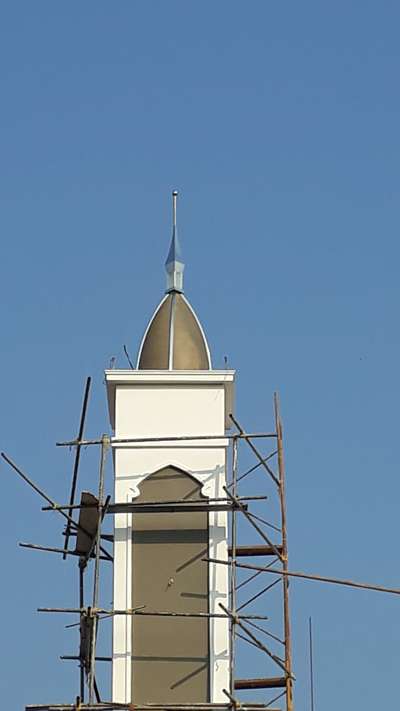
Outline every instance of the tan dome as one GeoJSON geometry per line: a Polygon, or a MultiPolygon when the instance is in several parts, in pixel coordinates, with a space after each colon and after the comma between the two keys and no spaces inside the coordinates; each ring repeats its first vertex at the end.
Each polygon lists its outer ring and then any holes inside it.
{"type": "Polygon", "coordinates": [[[194,312],[182,293],[173,290],[164,297],[151,320],[144,337],[140,349],[138,359],[138,369],[149,370],[207,370],[211,369],[211,364],[208,346],[201,326],[194,312]]]}

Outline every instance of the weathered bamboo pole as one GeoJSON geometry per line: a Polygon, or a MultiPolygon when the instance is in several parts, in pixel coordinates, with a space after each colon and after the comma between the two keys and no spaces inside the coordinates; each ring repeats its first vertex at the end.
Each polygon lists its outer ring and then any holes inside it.
{"type": "MultiPolygon", "coordinates": [[[[89,614],[90,610],[93,614],[106,616],[121,615],[138,615],[149,616],[198,618],[225,618],[230,616],[220,613],[184,612],[158,611],[147,611],[140,608],[121,610],[109,610],[101,608],[37,608],[37,612],[44,613],[79,614],[89,614]]],[[[242,620],[268,620],[269,618],[263,615],[241,615],[236,618],[242,620]]]]}
{"type": "MultiPolygon", "coordinates": [[[[26,711],[112,711],[116,710],[121,711],[163,711],[166,709],[169,711],[229,711],[233,708],[233,704],[216,703],[160,704],[140,704],[138,705],[129,703],[107,702],[88,704],[83,704],[77,699],[78,703],[72,704],[62,704],[28,705],[25,707],[26,711]]],[[[259,711],[273,711],[268,704],[246,702],[240,704],[241,711],[249,711],[255,709],[259,711]]]]}
{"type": "MultiPolygon", "coordinates": [[[[235,617],[236,613],[236,556],[237,534],[237,527],[236,512],[233,508],[231,515],[231,550],[232,564],[230,570],[230,606],[233,614],[230,620],[230,655],[229,659],[230,667],[230,694],[234,695],[234,681],[236,649],[235,651],[236,623],[235,617]]],[[[232,495],[235,499],[237,495],[237,475],[238,453],[238,439],[232,440],[232,495]]]]}
{"type": "MultiPolygon", "coordinates": [[[[214,440],[242,438],[244,439],[253,438],[275,438],[277,433],[246,433],[242,431],[238,434],[210,435],[173,436],[169,436],[146,438],[110,438],[111,445],[115,444],[136,443],[159,442],[189,441],[214,440]]],[[[103,439],[89,439],[83,440],[75,439],[56,443],[56,446],[65,446],[70,447],[79,445],[83,446],[96,445],[101,445],[103,439]]]]}
{"type": "MultiPolygon", "coordinates": [[[[276,427],[278,458],[279,495],[281,514],[282,544],[282,560],[283,572],[286,573],[288,569],[287,519],[286,512],[285,479],[285,472],[283,448],[283,434],[280,414],[278,393],[274,393],[274,400],[275,422],[276,427]]],[[[293,711],[293,692],[292,669],[291,634],[290,620],[289,597],[289,582],[288,577],[284,574],[283,581],[283,601],[284,623],[285,658],[286,680],[286,711],[293,711]]]]}
{"type": "MultiPolygon", "coordinates": [[[[110,439],[107,435],[103,435],[102,440],[100,460],[99,475],[98,506],[98,523],[96,535],[95,554],[95,561],[93,587],[93,610],[96,610],[98,606],[99,590],[101,535],[101,525],[104,514],[103,507],[105,470],[107,453],[110,445],[110,439]]],[[[89,703],[93,703],[96,691],[95,676],[96,642],[98,617],[94,614],[91,640],[89,682],[89,703]]]]}
{"type": "MultiPolygon", "coordinates": [[[[85,666],[84,659],[82,654],[81,643],[78,651],[80,652],[79,657],[79,676],[80,698],[83,703],[85,700],[85,666]]],[[[85,604],[84,585],[84,578],[86,566],[86,562],[84,559],[80,559],[79,564],[79,605],[82,610],[85,604]]]]}
{"type": "MultiPolygon", "coordinates": [[[[189,504],[205,504],[204,498],[202,499],[186,499],[178,500],[152,501],[142,503],[138,502],[133,505],[139,510],[141,512],[144,507],[172,505],[178,507],[189,504]]],[[[42,507],[42,511],[69,510],[75,510],[99,508],[97,503],[88,504],[65,505],[56,504],[52,506],[46,506],[42,507]]],[[[253,501],[266,500],[269,498],[264,495],[260,495],[256,496],[252,496],[236,497],[238,501],[253,501]]],[[[206,503],[227,503],[231,500],[227,498],[207,498],[206,503]]],[[[114,511],[114,508],[120,506],[122,507],[128,505],[125,501],[124,502],[116,503],[109,507],[110,511],[114,511]]]]}
{"type": "MultiPolygon", "coordinates": [[[[354,588],[380,592],[391,594],[400,595],[400,588],[394,588],[378,585],[354,581],[340,578],[336,578],[294,571],[285,571],[274,568],[257,566],[252,564],[242,563],[237,563],[236,567],[246,569],[258,571],[261,573],[268,573],[277,574],[283,576],[291,577],[345,586],[354,588]]],[[[218,563],[224,565],[231,565],[230,561],[226,561],[221,559],[207,558],[202,559],[207,562],[218,563]]]]}
{"type": "MultiPolygon", "coordinates": [[[[80,441],[83,437],[84,428],[86,417],[91,381],[91,377],[89,376],[86,381],[79,427],[77,439],[80,441]]],[[[81,450],[81,445],[78,444],[75,451],[75,455],[70,496],[70,506],[74,504],[78,474],[81,450]]],[[[68,548],[70,533],[70,523],[68,523],[66,529],[65,535],[64,550],[65,552],[63,557],[65,560],[68,548]]],[[[70,517],[72,514],[71,507],[68,511],[70,517]]]]}
{"type": "MultiPolygon", "coordinates": [[[[45,546],[40,545],[31,543],[20,542],[18,545],[23,548],[39,551],[56,553],[68,555],[81,558],[81,553],[76,551],[68,550],[66,551],[62,548],[53,547],[45,546]]],[[[110,561],[110,558],[105,556],[100,556],[100,559],[110,561]]]]}

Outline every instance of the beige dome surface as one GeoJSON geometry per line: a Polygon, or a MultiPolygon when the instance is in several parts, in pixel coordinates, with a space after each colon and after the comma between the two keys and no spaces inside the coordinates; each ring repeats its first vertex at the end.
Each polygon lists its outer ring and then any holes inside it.
{"type": "Polygon", "coordinates": [[[209,351],[206,339],[201,326],[194,312],[182,293],[175,291],[170,291],[160,304],[151,320],[144,337],[140,350],[138,360],[138,369],[149,370],[209,370],[211,366],[209,351]]]}

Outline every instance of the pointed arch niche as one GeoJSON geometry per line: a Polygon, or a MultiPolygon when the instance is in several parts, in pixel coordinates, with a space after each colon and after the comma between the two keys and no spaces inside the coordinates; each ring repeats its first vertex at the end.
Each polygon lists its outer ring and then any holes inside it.
{"type": "MultiPolygon", "coordinates": [[[[192,479],[193,486],[199,485],[197,492],[197,498],[204,497],[205,499],[211,496],[216,495],[215,491],[216,485],[221,491],[221,496],[225,496],[221,485],[219,479],[225,480],[225,468],[219,464],[211,469],[193,470],[185,469],[174,460],[170,460],[168,464],[155,470],[151,471],[136,473],[131,473],[125,476],[130,479],[130,489],[132,499],[143,502],[141,495],[143,484],[150,479],[152,483],[151,486],[155,494],[157,487],[157,483],[161,480],[171,483],[178,480],[177,474],[173,475],[172,471],[161,476],[161,472],[166,472],[167,469],[173,470],[177,473],[179,472],[183,475],[192,479]]],[[[178,500],[173,496],[174,486],[166,486],[167,496],[167,500],[178,500]]],[[[162,501],[162,499],[154,498],[145,500],[149,501],[162,501]]],[[[189,491],[185,496],[189,496],[189,491]]]]}
{"type": "MultiPolygon", "coordinates": [[[[132,607],[146,606],[146,612],[170,612],[192,614],[209,614],[209,594],[208,565],[202,560],[209,555],[209,529],[208,512],[135,513],[132,518],[132,607]]],[[[135,615],[132,622],[132,698],[137,704],[208,702],[210,698],[209,687],[209,626],[207,617],[191,617],[135,615]]],[[[200,499],[202,484],[184,470],[174,466],[167,466],[146,477],[140,485],[140,495],[136,500],[141,503],[175,501],[191,501],[200,499]]]]}

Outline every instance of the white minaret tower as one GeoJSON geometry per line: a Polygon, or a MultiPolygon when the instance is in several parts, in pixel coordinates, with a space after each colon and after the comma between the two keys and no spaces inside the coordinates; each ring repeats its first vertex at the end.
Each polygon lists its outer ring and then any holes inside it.
{"type": "Polygon", "coordinates": [[[139,704],[158,703],[227,703],[222,690],[230,688],[229,669],[229,623],[218,604],[228,605],[228,566],[204,562],[205,558],[228,559],[227,512],[216,499],[227,499],[224,490],[228,441],[225,434],[233,404],[234,371],[212,369],[209,350],[203,330],[193,310],[183,294],[183,264],[178,241],[176,223],[176,191],[173,195],[173,236],[166,264],[168,290],[150,321],[139,350],[137,370],[106,370],[106,380],[111,422],[114,432],[115,501],[136,504],[134,513],[119,513],[115,517],[114,570],[114,610],[129,610],[145,606],[138,614],[115,615],[113,625],[113,701],[139,704]]]}

